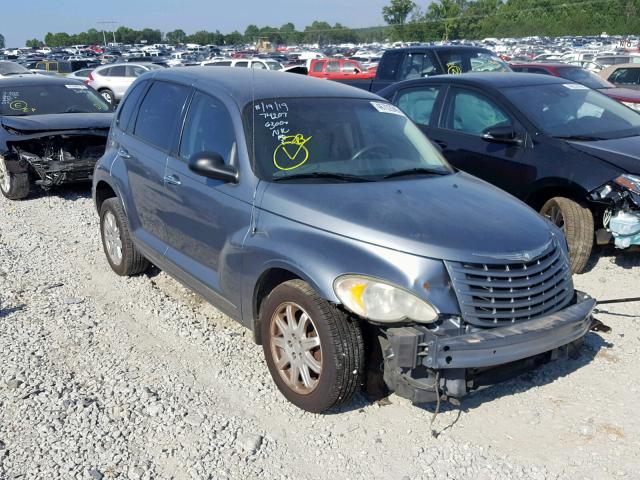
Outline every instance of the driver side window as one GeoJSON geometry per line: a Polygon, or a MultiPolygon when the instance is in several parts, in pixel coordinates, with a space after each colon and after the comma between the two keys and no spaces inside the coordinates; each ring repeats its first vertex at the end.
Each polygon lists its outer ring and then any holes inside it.
{"type": "Polygon", "coordinates": [[[458,90],[454,93],[449,106],[445,124],[446,128],[470,134],[481,135],[495,127],[514,126],[508,115],[499,107],[495,103],[484,96],[471,91],[458,90]]]}

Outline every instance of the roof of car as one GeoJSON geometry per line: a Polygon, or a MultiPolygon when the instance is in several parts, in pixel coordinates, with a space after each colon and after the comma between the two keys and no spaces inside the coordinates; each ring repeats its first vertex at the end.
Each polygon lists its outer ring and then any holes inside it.
{"type": "Polygon", "coordinates": [[[414,84],[417,85],[429,83],[438,83],[461,84],[480,86],[486,88],[499,88],[562,83],[567,83],[569,80],[554,76],[529,73],[499,72],[483,72],[473,73],[472,72],[455,75],[442,75],[406,81],[394,85],[401,85],[406,86],[414,84]]]}
{"type": "Polygon", "coordinates": [[[347,86],[340,83],[292,73],[258,69],[252,69],[233,67],[186,67],[188,68],[158,70],[153,73],[154,78],[179,82],[190,85],[196,83],[198,87],[211,92],[223,91],[236,100],[239,106],[243,106],[254,99],[277,98],[310,97],[358,98],[374,100],[381,100],[378,96],[357,88],[347,86]]]}
{"type": "Polygon", "coordinates": [[[516,67],[531,67],[552,68],[583,68],[579,66],[560,62],[511,62],[510,65],[516,67]]]}
{"type": "Polygon", "coordinates": [[[389,51],[399,51],[406,52],[430,50],[441,51],[439,50],[456,51],[463,51],[467,50],[472,51],[492,51],[486,47],[482,47],[466,45],[426,45],[422,46],[412,46],[410,47],[396,48],[389,51]]]}
{"type": "Polygon", "coordinates": [[[53,76],[27,73],[23,75],[17,75],[4,78],[0,83],[0,87],[28,86],[31,85],[53,85],[76,84],[84,84],[78,80],[62,77],[55,75],[53,76]]]}

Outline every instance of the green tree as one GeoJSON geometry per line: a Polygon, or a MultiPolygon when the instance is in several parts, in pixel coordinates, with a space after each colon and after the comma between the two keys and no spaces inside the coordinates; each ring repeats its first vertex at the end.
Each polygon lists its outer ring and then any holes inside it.
{"type": "Polygon", "coordinates": [[[383,8],[382,12],[385,22],[393,27],[393,37],[396,39],[404,39],[405,35],[405,25],[408,17],[416,8],[416,4],[410,0],[391,0],[391,3],[383,8]]]}
{"type": "Polygon", "coordinates": [[[44,44],[42,41],[41,41],[37,39],[29,39],[31,40],[27,40],[25,44],[27,48],[39,48],[45,45],[44,44]]]}
{"type": "Polygon", "coordinates": [[[1,33],[0,36],[0,48],[5,48],[5,38],[1,33]]]}
{"type": "Polygon", "coordinates": [[[250,43],[256,42],[258,40],[260,29],[255,25],[252,24],[248,26],[247,27],[244,34],[245,40],[245,42],[250,43]]]}
{"type": "Polygon", "coordinates": [[[179,44],[183,44],[186,42],[187,34],[181,29],[177,29],[167,33],[166,36],[166,41],[169,43],[174,45],[179,44]]]}
{"type": "Polygon", "coordinates": [[[238,45],[242,44],[244,39],[243,35],[239,32],[237,31],[233,31],[233,32],[229,34],[224,37],[224,43],[227,45],[238,45]]]}

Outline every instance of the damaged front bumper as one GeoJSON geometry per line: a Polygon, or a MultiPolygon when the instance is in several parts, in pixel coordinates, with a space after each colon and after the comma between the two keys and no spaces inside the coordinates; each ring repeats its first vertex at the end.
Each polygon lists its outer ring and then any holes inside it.
{"type": "Polygon", "coordinates": [[[624,249],[634,245],[640,245],[640,178],[636,175],[623,174],[591,193],[591,199],[597,202],[607,204],[604,214],[603,225],[606,230],[613,238],[616,248],[624,249]]]}
{"type": "Polygon", "coordinates": [[[424,326],[390,328],[386,330],[386,338],[381,338],[385,362],[384,377],[387,386],[398,394],[417,403],[436,400],[438,393],[451,397],[459,398],[476,388],[503,380],[524,369],[557,357],[562,353],[567,353],[571,345],[579,342],[589,330],[592,320],[591,314],[596,304],[595,300],[579,291],[573,304],[553,314],[536,319],[503,327],[491,328],[455,336],[440,336],[424,326]]]}

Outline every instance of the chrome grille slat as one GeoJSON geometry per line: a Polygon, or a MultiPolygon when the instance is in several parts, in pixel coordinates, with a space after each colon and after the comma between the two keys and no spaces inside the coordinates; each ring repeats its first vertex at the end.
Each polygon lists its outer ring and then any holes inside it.
{"type": "Polygon", "coordinates": [[[570,269],[567,261],[561,250],[554,241],[545,252],[528,262],[516,263],[512,261],[485,263],[472,263],[446,262],[465,321],[476,325],[493,327],[532,319],[555,312],[567,305],[573,297],[574,292],[570,269]]]}

